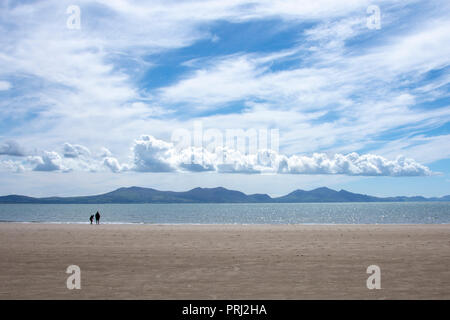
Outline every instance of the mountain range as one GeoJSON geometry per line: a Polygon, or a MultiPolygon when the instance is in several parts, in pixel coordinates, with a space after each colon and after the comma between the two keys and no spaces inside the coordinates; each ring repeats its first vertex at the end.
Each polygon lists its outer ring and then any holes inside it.
{"type": "Polygon", "coordinates": [[[439,197],[426,198],[421,196],[405,197],[407,196],[387,197],[378,197],[362,194],[354,193],[344,190],[338,191],[324,187],[308,191],[302,190],[296,190],[286,195],[279,197],[271,197],[266,194],[252,194],[248,195],[240,191],[230,190],[222,187],[212,188],[195,188],[191,190],[182,192],[166,191],[162,191],[150,188],[134,187],[124,187],[104,194],[89,196],[65,197],[50,197],[38,198],[19,195],[14,195],[0,196],[0,203],[28,203],[51,204],[89,204],[112,203],[227,203],[282,203],[325,202],[399,202],[422,201],[450,201],[450,195],[439,197]]]}

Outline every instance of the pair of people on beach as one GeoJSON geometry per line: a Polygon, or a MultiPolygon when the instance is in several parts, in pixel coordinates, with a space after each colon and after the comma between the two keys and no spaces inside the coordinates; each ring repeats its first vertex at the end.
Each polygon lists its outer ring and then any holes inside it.
{"type": "MultiPolygon", "coordinates": [[[[95,217],[96,224],[100,224],[100,213],[97,211],[95,215],[95,217]]],[[[93,224],[94,216],[94,215],[91,215],[90,218],[90,224],[93,224]]]]}

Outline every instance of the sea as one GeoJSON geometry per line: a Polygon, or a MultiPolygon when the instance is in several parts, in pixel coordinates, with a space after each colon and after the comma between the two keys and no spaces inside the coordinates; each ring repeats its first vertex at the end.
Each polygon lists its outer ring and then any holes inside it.
{"type": "Polygon", "coordinates": [[[41,223],[59,223],[88,224],[90,215],[98,211],[101,215],[101,223],[110,224],[446,224],[450,223],[450,202],[372,202],[370,203],[295,203],[281,204],[277,203],[239,204],[106,204],[0,204],[0,222],[41,223]]]}

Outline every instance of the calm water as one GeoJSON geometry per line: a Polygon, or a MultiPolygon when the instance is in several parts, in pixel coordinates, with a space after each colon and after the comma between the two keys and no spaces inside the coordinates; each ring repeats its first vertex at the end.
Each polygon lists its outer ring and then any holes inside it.
{"type": "Polygon", "coordinates": [[[100,204],[96,205],[86,204],[71,204],[67,205],[49,204],[0,204],[0,221],[17,222],[84,223],[88,223],[89,216],[99,210],[102,215],[101,223],[139,223],[162,224],[377,224],[437,224],[450,223],[450,202],[412,202],[408,203],[312,203],[290,204],[100,204]]]}

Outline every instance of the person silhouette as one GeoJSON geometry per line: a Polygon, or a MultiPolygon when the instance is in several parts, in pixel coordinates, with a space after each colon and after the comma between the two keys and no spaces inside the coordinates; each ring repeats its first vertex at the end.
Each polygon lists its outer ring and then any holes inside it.
{"type": "Polygon", "coordinates": [[[95,215],[91,215],[89,219],[90,220],[90,224],[93,224],[94,216],[95,215]]]}
{"type": "Polygon", "coordinates": [[[97,211],[96,215],[95,213],[96,224],[100,224],[100,215],[98,211],[97,211]]]}

